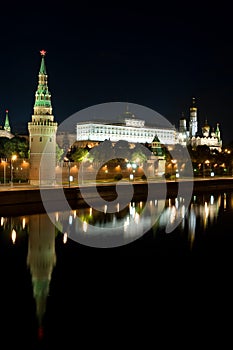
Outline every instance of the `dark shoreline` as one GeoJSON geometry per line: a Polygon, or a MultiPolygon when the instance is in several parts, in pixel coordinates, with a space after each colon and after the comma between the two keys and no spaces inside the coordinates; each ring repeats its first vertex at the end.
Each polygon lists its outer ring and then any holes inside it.
{"type": "MultiPolygon", "coordinates": [[[[189,181],[168,182],[164,183],[154,182],[149,184],[149,196],[148,193],[148,183],[133,183],[133,196],[132,200],[136,201],[157,198],[157,199],[167,197],[176,197],[179,189],[182,189],[182,193],[190,193],[194,194],[210,192],[226,191],[233,190],[233,178],[229,178],[225,179],[208,179],[189,181]]],[[[32,213],[43,213],[45,210],[41,198],[41,194],[39,189],[15,189],[13,190],[0,191],[0,216],[15,215],[24,215],[32,213]]],[[[88,206],[81,194],[79,187],[52,188],[43,189],[44,192],[49,201],[51,201],[54,211],[58,211],[63,209],[63,203],[59,194],[64,193],[71,209],[76,209],[88,206]]],[[[92,186],[81,187],[85,190],[85,198],[89,198],[92,203],[98,203],[99,195],[105,200],[110,202],[117,198],[116,186],[113,184],[102,184],[96,186],[98,194],[94,192],[92,186]]],[[[123,184],[123,193],[127,196],[130,192],[131,184],[123,184]]]]}

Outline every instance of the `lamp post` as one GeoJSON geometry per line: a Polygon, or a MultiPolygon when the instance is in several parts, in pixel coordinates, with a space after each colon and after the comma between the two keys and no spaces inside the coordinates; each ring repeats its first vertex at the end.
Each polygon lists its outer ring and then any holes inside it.
{"type": "Polygon", "coordinates": [[[10,168],[11,172],[11,187],[13,187],[13,163],[17,158],[17,156],[16,155],[12,155],[12,157],[10,159],[10,166],[11,170],[10,168]]]}
{"type": "Polygon", "coordinates": [[[205,160],[203,163],[203,176],[204,178],[206,174],[206,170],[208,170],[205,168],[210,166],[210,161],[209,160],[205,160]]]}
{"type": "Polygon", "coordinates": [[[177,163],[177,160],[176,159],[172,159],[171,161],[172,165],[172,175],[174,175],[175,176],[175,180],[176,182],[176,172],[174,172],[175,167],[177,163]]]}
{"type": "Polygon", "coordinates": [[[132,181],[134,180],[134,176],[135,170],[137,167],[138,166],[134,163],[127,163],[127,167],[130,172],[129,176],[129,180],[132,181]]]}
{"type": "Polygon", "coordinates": [[[4,184],[5,186],[6,180],[6,167],[7,161],[6,160],[2,160],[3,166],[3,172],[4,184]]]}
{"type": "Polygon", "coordinates": [[[68,185],[70,188],[70,160],[66,157],[64,157],[64,159],[67,163],[68,161],[68,185]]]}

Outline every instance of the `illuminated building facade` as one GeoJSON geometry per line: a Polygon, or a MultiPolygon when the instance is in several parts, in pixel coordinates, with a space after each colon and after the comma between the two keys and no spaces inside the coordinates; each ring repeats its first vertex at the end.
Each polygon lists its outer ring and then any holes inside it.
{"type": "Polygon", "coordinates": [[[135,118],[134,113],[126,112],[123,119],[122,123],[93,122],[92,121],[86,122],[80,122],[76,127],[77,137],[77,141],[86,141],[88,140],[101,142],[107,140],[114,142],[116,142],[120,140],[124,140],[130,143],[151,143],[156,135],[162,144],[169,145],[173,145],[176,141],[176,132],[175,128],[156,127],[150,127],[146,126],[144,120],[135,118]]]}
{"type": "Polygon", "coordinates": [[[57,124],[54,120],[54,116],[52,114],[51,95],[48,89],[47,74],[45,64],[45,56],[46,52],[42,49],[41,53],[42,59],[38,78],[39,78],[37,90],[35,94],[34,114],[32,116],[32,121],[28,123],[29,137],[30,161],[30,169],[29,180],[31,185],[54,185],[55,183],[56,150],[56,138],[57,124]]]}
{"type": "Polygon", "coordinates": [[[192,102],[190,109],[189,127],[187,127],[187,123],[186,118],[182,115],[179,122],[179,128],[177,132],[177,143],[184,145],[182,146],[190,145],[195,148],[195,147],[200,146],[206,145],[212,150],[216,150],[221,152],[222,148],[222,143],[219,126],[217,122],[216,128],[212,128],[208,124],[206,119],[200,133],[198,133],[198,109],[197,109],[195,100],[193,97],[192,102]]]}

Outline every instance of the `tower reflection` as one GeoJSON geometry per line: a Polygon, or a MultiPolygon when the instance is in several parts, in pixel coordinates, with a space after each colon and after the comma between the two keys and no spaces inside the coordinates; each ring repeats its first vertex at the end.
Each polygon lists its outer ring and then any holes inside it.
{"type": "Polygon", "coordinates": [[[53,270],[56,263],[55,240],[55,227],[46,213],[39,215],[31,215],[29,218],[29,230],[28,247],[27,264],[30,270],[32,280],[33,294],[36,305],[36,312],[38,323],[38,334],[39,338],[43,337],[43,319],[46,309],[47,298],[49,294],[50,283],[53,270]]]}

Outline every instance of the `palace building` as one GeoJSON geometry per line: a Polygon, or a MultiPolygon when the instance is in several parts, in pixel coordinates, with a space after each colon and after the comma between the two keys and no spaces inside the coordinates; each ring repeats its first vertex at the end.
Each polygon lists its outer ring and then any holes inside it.
{"type": "Polygon", "coordinates": [[[89,121],[87,122],[79,122],[76,127],[77,141],[96,141],[100,142],[105,140],[109,140],[113,142],[116,142],[120,140],[124,140],[130,143],[151,143],[156,135],[162,144],[171,145],[175,144],[176,140],[176,132],[175,127],[162,127],[150,126],[150,127],[145,124],[145,120],[136,118],[134,114],[128,111],[122,114],[122,122],[117,123],[100,121],[98,122],[89,121]]]}

